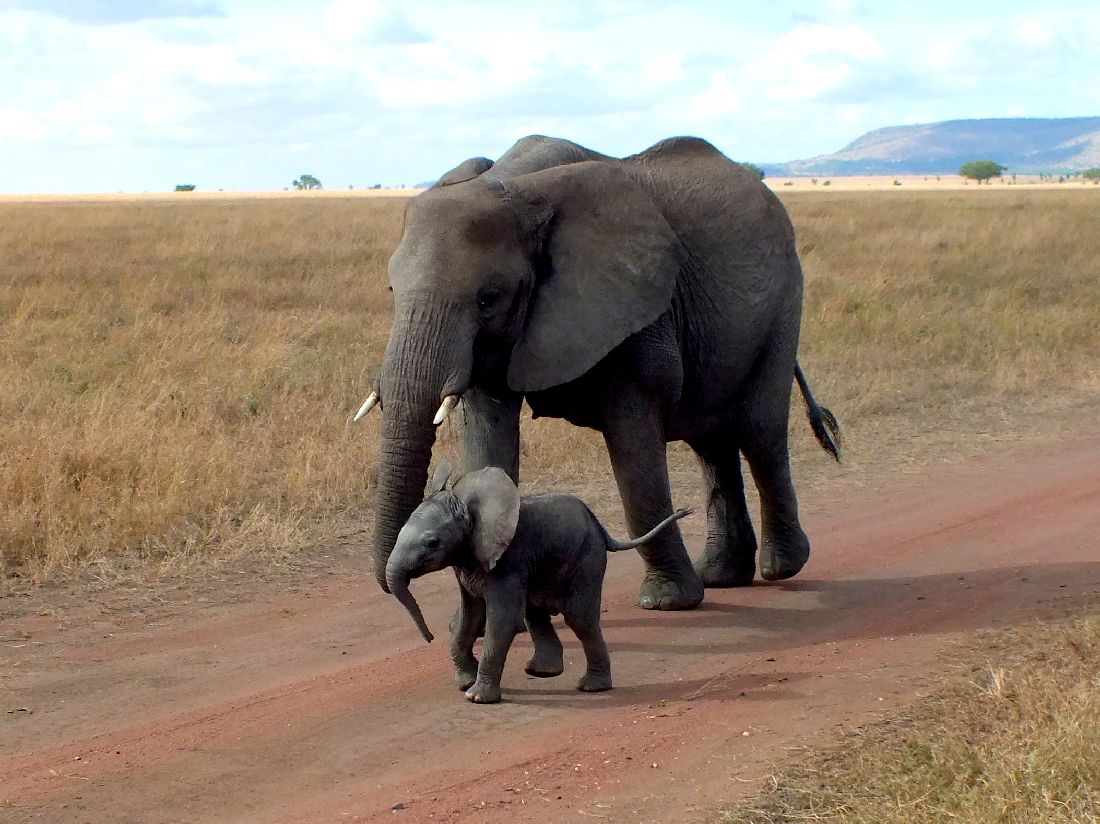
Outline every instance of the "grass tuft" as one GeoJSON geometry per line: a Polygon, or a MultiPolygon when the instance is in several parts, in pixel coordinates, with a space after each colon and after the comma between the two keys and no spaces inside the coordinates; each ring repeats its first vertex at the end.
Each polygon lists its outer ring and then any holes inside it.
{"type": "Polygon", "coordinates": [[[896,719],[859,729],[844,744],[821,752],[773,777],[769,790],[759,799],[727,812],[721,820],[727,824],[790,824],[803,821],[909,824],[956,821],[972,824],[1009,824],[1094,822],[1100,818],[1100,635],[1100,603],[1079,614],[1021,628],[987,633],[979,638],[980,650],[954,651],[972,663],[956,669],[941,692],[896,719]]]}

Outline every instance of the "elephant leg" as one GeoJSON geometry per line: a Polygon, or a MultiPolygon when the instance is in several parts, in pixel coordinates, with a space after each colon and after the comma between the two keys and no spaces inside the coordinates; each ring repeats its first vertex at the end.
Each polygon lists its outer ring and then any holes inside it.
{"type": "Polygon", "coordinates": [[[786,370],[784,361],[782,376],[776,377],[774,371],[767,391],[759,391],[749,395],[743,407],[740,442],[760,496],[762,536],[760,555],[760,577],[770,581],[786,579],[798,574],[810,556],[810,543],[800,524],[797,501],[790,468],[788,441],[788,422],[793,366],[786,370]]]}
{"type": "MultiPolygon", "coordinates": [[[[636,538],[673,513],[664,436],[655,413],[638,416],[624,415],[611,416],[604,435],[621,497],[630,534],[636,538]]],[[[694,608],[703,600],[703,585],[691,564],[678,525],[673,525],[637,550],[646,564],[646,574],[641,587],[638,604],[647,609],[681,610],[694,608]]]]}
{"type": "Polygon", "coordinates": [[[505,470],[515,483],[519,483],[519,417],[522,400],[521,396],[510,393],[503,398],[497,398],[472,385],[463,396],[458,418],[459,437],[462,445],[463,457],[461,470],[464,474],[489,466],[497,466],[505,470]]]}
{"type": "Polygon", "coordinates": [[[455,669],[455,680],[460,690],[465,691],[474,684],[478,671],[478,662],[473,653],[473,647],[477,638],[482,634],[485,623],[485,602],[460,586],[461,602],[458,610],[451,623],[451,646],[450,650],[455,669]]]}
{"type": "Polygon", "coordinates": [[[475,682],[464,692],[467,700],[476,703],[498,703],[501,699],[500,683],[508,652],[513,641],[518,627],[523,625],[526,589],[518,582],[498,581],[486,586],[485,596],[486,610],[486,630],[482,653],[475,682]]]}
{"type": "Polygon", "coordinates": [[[532,677],[554,677],[564,672],[563,649],[562,644],[552,625],[550,611],[528,602],[526,609],[526,624],[531,636],[534,647],[534,654],[525,666],[525,672],[532,677]]]}
{"type": "Polygon", "coordinates": [[[700,461],[706,487],[707,525],[707,537],[703,553],[693,564],[705,587],[719,588],[751,585],[755,574],[756,538],[745,498],[740,456],[735,439],[730,436],[711,438],[690,442],[700,461]]]}
{"type": "Polygon", "coordinates": [[[577,683],[577,689],[586,692],[596,692],[610,690],[612,686],[611,663],[600,625],[600,600],[598,594],[593,604],[592,598],[585,598],[583,603],[570,605],[563,612],[563,617],[567,625],[574,632],[581,643],[586,657],[586,672],[577,683]]]}

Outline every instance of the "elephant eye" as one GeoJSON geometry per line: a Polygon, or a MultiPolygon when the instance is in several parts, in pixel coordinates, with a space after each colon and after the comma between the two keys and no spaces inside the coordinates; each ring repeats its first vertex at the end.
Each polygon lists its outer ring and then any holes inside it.
{"type": "Polygon", "coordinates": [[[491,309],[500,301],[501,293],[499,289],[486,289],[478,293],[477,300],[477,307],[483,312],[491,309]]]}

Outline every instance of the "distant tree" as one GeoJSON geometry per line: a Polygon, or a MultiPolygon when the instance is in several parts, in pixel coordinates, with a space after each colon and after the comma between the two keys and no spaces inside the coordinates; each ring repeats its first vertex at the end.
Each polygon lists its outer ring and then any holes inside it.
{"type": "Polygon", "coordinates": [[[196,187],[195,184],[176,184],[174,190],[177,192],[187,192],[194,191],[196,187]]]}
{"type": "Polygon", "coordinates": [[[323,189],[322,183],[317,178],[312,175],[304,174],[292,182],[292,186],[297,190],[318,190],[323,189]]]}
{"type": "Polygon", "coordinates": [[[976,180],[980,183],[1002,175],[1006,168],[1000,164],[990,160],[978,160],[964,163],[960,169],[959,174],[965,178],[976,180]]]}
{"type": "Polygon", "coordinates": [[[1094,167],[1082,172],[1082,176],[1084,179],[1096,182],[1100,182],[1100,167],[1094,167]]]}
{"type": "Polygon", "coordinates": [[[760,181],[765,179],[765,171],[754,163],[744,162],[741,165],[756,175],[760,181]]]}

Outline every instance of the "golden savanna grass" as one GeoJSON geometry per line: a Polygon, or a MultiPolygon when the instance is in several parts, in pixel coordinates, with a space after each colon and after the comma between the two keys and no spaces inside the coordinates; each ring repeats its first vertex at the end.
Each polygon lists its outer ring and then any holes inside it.
{"type": "Polygon", "coordinates": [[[843,745],[805,756],[803,762],[774,776],[770,788],[761,798],[730,811],[721,819],[726,824],[791,824],[808,821],[853,824],[930,824],[954,820],[974,824],[1080,824],[1100,821],[1100,603],[1093,601],[1076,614],[1033,625],[986,633],[974,642],[952,651],[962,660],[939,693],[897,718],[855,731],[843,745]]]}
{"type": "Polygon", "coordinates": [[[27,561],[40,571],[120,553],[175,555],[212,547],[294,548],[318,537],[320,530],[368,508],[367,472],[374,458],[373,421],[350,437],[345,412],[368,383],[388,333],[384,265],[400,231],[404,199],[361,201],[331,199],[182,203],[105,203],[6,205],[0,211],[5,272],[0,299],[4,367],[0,403],[5,426],[0,434],[0,499],[4,507],[0,544],[8,561],[27,561]]]}
{"type": "MultiPolygon", "coordinates": [[[[7,564],[23,566],[38,577],[112,559],[179,559],[207,552],[295,550],[369,522],[378,412],[353,428],[348,422],[371,383],[386,342],[391,308],[385,263],[399,236],[403,198],[281,197],[0,203],[0,356],[4,365],[0,385],[0,549],[7,564]]],[[[975,189],[969,191],[783,194],[797,229],[807,280],[802,360],[818,398],[836,411],[846,429],[848,472],[918,459],[924,450],[949,450],[967,439],[1019,433],[1093,405],[1099,396],[1097,326],[1100,319],[1100,199],[1093,190],[975,189]]],[[[524,421],[524,473],[529,485],[578,490],[603,514],[616,513],[614,486],[598,436],[554,420],[524,421]]],[[[793,445],[800,484],[833,473],[796,410],[793,445]]],[[[694,461],[685,447],[671,449],[678,501],[697,494],[694,461]]],[[[442,449],[454,450],[453,434],[444,427],[442,449]]]]}

